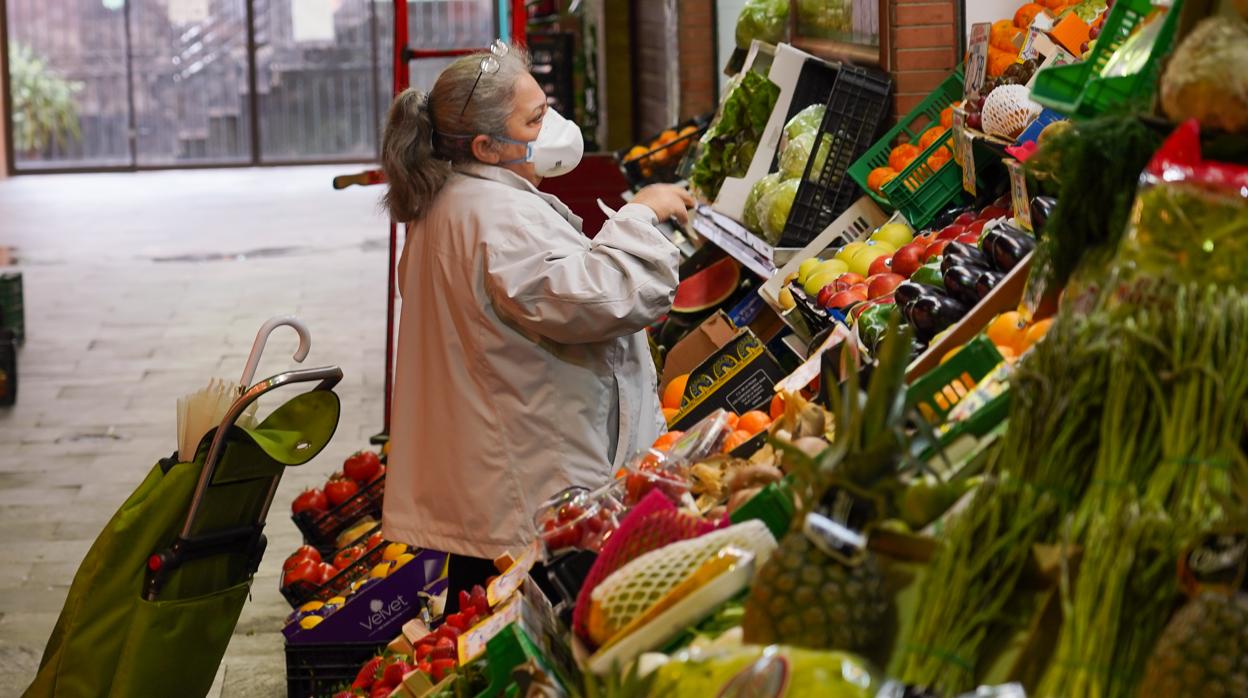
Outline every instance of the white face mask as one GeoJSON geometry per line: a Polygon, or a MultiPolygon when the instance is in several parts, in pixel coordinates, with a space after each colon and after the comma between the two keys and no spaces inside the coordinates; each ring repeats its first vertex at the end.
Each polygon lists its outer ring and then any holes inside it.
{"type": "Polygon", "coordinates": [[[526,155],[522,158],[504,161],[499,164],[516,164],[524,162],[532,162],[536,174],[543,177],[553,177],[569,173],[578,165],[583,155],[584,147],[583,138],[579,128],[552,108],[547,108],[542,125],[536,140],[528,142],[520,141],[504,137],[494,137],[497,140],[526,146],[526,155]]]}

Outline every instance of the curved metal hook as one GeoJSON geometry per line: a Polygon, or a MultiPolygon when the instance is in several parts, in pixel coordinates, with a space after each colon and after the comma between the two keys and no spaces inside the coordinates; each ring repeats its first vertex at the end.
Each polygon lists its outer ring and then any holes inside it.
{"type": "Polygon", "coordinates": [[[295,316],[275,316],[264,323],[260,329],[257,335],[240,381],[240,392],[246,391],[250,387],[269,336],[276,328],[284,325],[294,328],[299,336],[299,345],[293,356],[295,362],[300,363],[306,358],[310,350],[311,341],[310,332],[305,324],[295,316]]]}

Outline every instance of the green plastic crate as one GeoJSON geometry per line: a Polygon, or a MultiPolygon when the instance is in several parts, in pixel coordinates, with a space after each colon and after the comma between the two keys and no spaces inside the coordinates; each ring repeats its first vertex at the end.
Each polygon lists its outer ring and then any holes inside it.
{"type": "Polygon", "coordinates": [[[788,531],[795,512],[795,505],[788,480],[781,480],[765,486],[761,491],[735,510],[729,517],[734,524],[750,520],[761,520],[778,540],[788,531]]]}
{"type": "Polygon", "coordinates": [[[1151,0],[1118,0],[1105,19],[1100,35],[1088,59],[1080,63],[1046,68],[1038,73],[1032,89],[1032,100],[1070,116],[1093,117],[1118,107],[1147,105],[1156,89],[1160,68],[1160,58],[1167,54],[1173,42],[1177,24],[1182,7],[1182,0],[1175,0],[1164,18],[1159,19],[1162,25],[1145,67],[1135,74],[1109,78],[1099,76],[1109,59],[1153,9],[1151,0]]]}
{"type": "Polygon", "coordinates": [[[934,426],[941,424],[956,404],[976,387],[979,381],[1004,359],[987,337],[980,335],[970,341],[949,360],[933,369],[910,385],[907,391],[907,404],[918,408],[921,415],[934,426]]]}
{"type": "Polygon", "coordinates": [[[964,78],[960,65],[929,95],[850,167],[849,173],[865,192],[882,206],[900,211],[913,227],[922,228],[962,192],[962,170],[952,158],[934,172],[926,163],[929,157],[942,148],[953,150],[952,130],[923,150],[913,162],[883,187],[883,196],[869,189],[866,180],[873,169],[888,165],[889,153],[894,146],[903,142],[917,143],[925,130],[940,123],[940,114],[944,109],[962,98],[964,78]]]}

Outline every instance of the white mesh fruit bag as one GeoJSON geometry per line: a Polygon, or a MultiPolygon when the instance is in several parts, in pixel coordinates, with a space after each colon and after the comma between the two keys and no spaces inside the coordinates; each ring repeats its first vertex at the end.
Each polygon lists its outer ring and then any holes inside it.
{"type": "Polygon", "coordinates": [[[705,562],[727,546],[734,546],[755,553],[757,565],[761,565],[777,545],[775,538],[761,521],[751,520],[695,538],[674,543],[636,558],[610,575],[593,590],[587,626],[591,641],[598,645],[604,644],[634,619],[648,609],[705,562]]]}
{"type": "Polygon", "coordinates": [[[1031,100],[1028,88],[1022,85],[1003,85],[994,89],[985,100],[982,109],[982,122],[985,133],[1006,138],[1013,139],[1029,125],[1041,111],[1040,105],[1031,100]]]}

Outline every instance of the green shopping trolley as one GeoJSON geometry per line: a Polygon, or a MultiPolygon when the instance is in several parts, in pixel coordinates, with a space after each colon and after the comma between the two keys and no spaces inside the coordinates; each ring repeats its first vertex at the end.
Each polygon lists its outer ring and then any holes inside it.
{"type": "MultiPolygon", "coordinates": [[[[328,444],[337,427],[341,405],[333,389],[343,376],[339,367],[287,371],[245,389],[228,409],[222,422],[199,441],[194,458],[184,463],[176,456],[159,461],[107,524],[81,563],[27,696],[203,696],[209,691],[250,589],[250,585],[265,548],[264,523],[285,467],[308,463],[328,444]],[[258,398],[279,388],[307,383],[317,385],[282,404],[254,427],[241,427],[238,420],[258,398]]],[[[248,384],[265,337],[278,324],[292,324],[300,331],[302,341],[297,361],[306,356],[307,332],[293,319],[278,318],[263,328],[242,383],[248,384]]]]}

